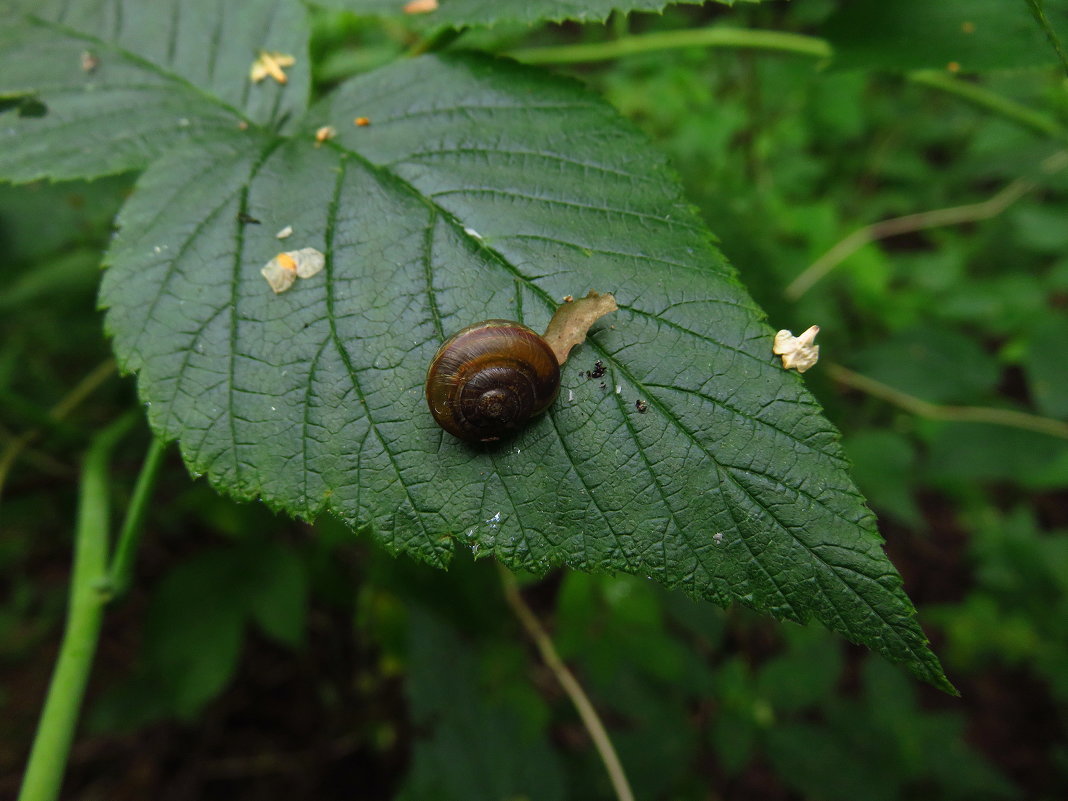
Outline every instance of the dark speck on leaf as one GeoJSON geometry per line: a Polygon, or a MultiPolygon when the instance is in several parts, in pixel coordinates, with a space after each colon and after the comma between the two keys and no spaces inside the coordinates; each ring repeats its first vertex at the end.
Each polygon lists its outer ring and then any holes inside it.
{"type": "Polygon", "coordinates": [[[240,212],[238,215],[238,221],[243,224],[259,224],[262,222],[260,220],[244,212],[240,212]]]}
{"type": "Polygon", "coordinates": [[[647,403],[639,398],[635,403],[635,407],[639,413],[644,413],[647,411],[648,407],[647,403]]]}

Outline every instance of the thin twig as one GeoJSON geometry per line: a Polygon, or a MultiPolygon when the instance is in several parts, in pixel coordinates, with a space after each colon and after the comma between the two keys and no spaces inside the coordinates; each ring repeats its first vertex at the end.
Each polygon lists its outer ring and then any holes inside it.
{"type": "MultiPolygon", "coordinates": [[[[61,421],[94,392],[116,371],[115,361],[109,358],[97,366],[49,410],[48,417],[53,422],[61,421]]],[[[14,438],[7,446],[0,457],[0,497],[8,476],[13,466],[24,449],[42,435],[42,429],[34,428],[14,438]]]]}
{"type": "Polygon", "coordinates": [[[940,405],[926,401],[901,391],[835,363],[827,363],[823,368],[832,378],[840,383],[892,404],[910,413],[929,419],[959,422],[985,423],[1027,430],[1061,438],[1068,439],[1068,423],[1053,419],[1007,409],[990,407],[940,405]]]}
{"type": "Polygon", "coordinates": [[[536,616],[523,599],[514,576],[504,566],[499,566],[505,600],[533,641],[546,665],[552,672],[574,705],[602,760],[616,795],[619,801],[634,801],[634,797],[622,765],[604,726],[590,700],[577,680],[558,655],[550,637],[536,616]]]}
{"type": "MultiPolygon", "coordinates": [[[[889,219],[862,227],[845,237],[798,275],[783,291],[788,300],[796,300],[848,258],[867,244],[894,236],[928,229],[984,220],[997,216],[1026,194],[1037,187],[1038,182],[1020,177],[1008,184],[987,200],[977,203],[922,212],[889,219]]],[[[1047,174],[1052,174],[1068,166],[1068,151],[1060,151],[1042,162],[1041,171],[1047,174]]]]}

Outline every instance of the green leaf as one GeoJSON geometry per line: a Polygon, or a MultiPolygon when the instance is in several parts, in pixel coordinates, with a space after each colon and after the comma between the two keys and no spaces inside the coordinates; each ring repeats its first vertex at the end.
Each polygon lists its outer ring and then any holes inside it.
{"type": "MultiPolygon", "coordinates": [[[[178,440],[189,467],[235,497],[254,498],[308,519],[327,511],[379,538],[388,547],[443,566],[457,539],[514,567],[540,571],[554,565],[642,575],[724,605],[739,601],[784,619],[817,619],[945,689],[949,686],[881,545],[873,518],[849,477],[837,436],[798,375],[784,371],[771,352],[772,332],[680,194],[677,180],[640,134],[582,85],[502,60],[459,54],[407,60],[351,81],[309,111],[288,139],[258,126],[223,128],[189,148],[172,148],[148,168],[121,212],[101,295],[117,355],[126,370],[136,371],[152,427],[164,437],[178,440]],[[564,368],[560,401],[515,440],[475,449],[449,437],[432,422],[422,394],[426,365],[446,334],[479,319],[510,316],[542,329],[562,296],[614,290],[621,310],[600,323],[564,368]],[[273,234],[288,225],[295,231],[283,247],[321,249],[326,270],[275,296],[259,271],[283,246],[273,234]],[[606,365],[605,389],[583,375],[596,359],[606,365]],[[336,139],[316,143],[313,133],[325,124],[336,128],[336,139]]],[[[18,148],[41,132],[17,120],[18,148]]],[[[137,59],[118,46],[116,58],[137,59]]]]}
{"type": "Polygon", "coordinates": [[[242,549],[243,556],[241,580],[249,614],[266,634],[279,642],[295,648],[301,644],[307,615],[308,599],[307,575],[298,555],[293,549],[275,544],[257,543],[253,546],[242,549]]]}
{"type": "MultiPolygon", "coordinates": [[[[502,696],[498,688],[489,686],[478,658],[484,650],[460,638],[455,631],[413,605],[410,617],[409,692],[413,721],[421,736],[416,741],[410,774],[397,797],[399,801],[438,799],[445,801],[519,801],[523,799],[561,799],[565,796],[562,772],[558,759],[548,745],[546,731],[532,731],[515,706],[502,696]]],[[[509,681],[524,680],[510,676],[509,681]]]]}
{"type": "Polygon", "coordinates": [[[856,355],[855,362],[867,375],[907,393],[915,395],[932,402],[975,402],[976,397],[982,397],[993,390],[998,379],[998,366],[974,339],[950,329],[927,325],[905,330],[865,349],[856,355]]]}
{"type": "MultiPolygon", "coordinates": [[[[1049,45],[1042,30],[1036,26],[1024,0],[915,0],[852,0],[843,4],[827,22],[823,31],[835,49],[835,66],[843,68],[873,67],[899,71],[924,68],[944,69],[952,63],[965,72],[992,69],[1005,69],[1057,63],[1057,54],[1049,45]]],[[[1064,18],[1065,0],[1049,0],[1048,5],[1050,19],[1064,18]]]]}
{"type": "Polygon", "coordinates": [[[1064,352],[1068,339],[1068,321],[1062,316],[1051,313],[1039,318],[1033,327],[1023,365],[1035,403],[1041,413],[1054,417],[1068,419],[1068,372],[1064,366],[1064,352]]]}
{"type": "MultiPolygon", "coordinates": [[[[432,12],[407,15],[403,12],[407,0],[324,0],[323,5],[344,9],[363,16],[402,17],[433,26],[491,26],[506,22],[519,23],[560,22],[568,20],[583,22],[602,22],[614,11],[625,13],[636,11],[659,12],[672,4],[701,4],[705,0],[587,0],[581,4],[567,0],[499,0],[493,3],[482,0],[445,0],[432,12]]],[[[731,6],[735,0],[717,0],[731,6]]],[[[746,2],[759,2],[759,0],[742,0],[746,2]]]]}
{"type": "Polygon", "coordinates": [[[922,526],[922,516],[912,495],[917,474],[915,449],[907,438],[892,431],[873,429],[859,431],[846,438],[844,445],[847,454],[854,467],[854,474],[858,484],[877,512],[884,512],[913,527],[922,526]]]}
{"type": "Polygon", "coordinates": [[[150,672],[165,688],[169,707],[180,716],[191,717],[229,682],[237,666],[243,637],[244,600],[230,592],[235,576],[235,566],[228,551],[214,550],[206,552],[179,565],[162,580],[154,595],[147,624],[146,651],[150,672]]]}
{"type": "Polygon", "coordinates": [[[47,3],[39,15],[7,20],[0,27],[0,97],[32,96],[42,107],[40,116],[20,116],[18,107],[0,113],[0,177],[19,182],[41,177],[64,178],[93,177],[146,167],[154,158],[199,137],[220,135],[250,122],[275,126],[305,109],[308,90],[307,26],[303,9],[291,0],[259,0],[239,4],[205,0],[172,0],[151,4],[106,0],[47,3]],[[284,87],[269,79],[253,85],[248,74],[259,50],[284,52],[297,58],[284,87]]]}

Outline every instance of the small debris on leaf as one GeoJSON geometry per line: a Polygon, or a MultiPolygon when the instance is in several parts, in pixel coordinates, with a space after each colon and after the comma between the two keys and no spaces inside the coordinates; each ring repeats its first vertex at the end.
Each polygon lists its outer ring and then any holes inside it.
{"type": "Polygon", "coordinates": [[[276,238],[281,240],[287,238],[292,235],[293,231],[293,227],[291,225],[287,225],[275,234],[276,238]]]}
{"type": "Polygon", "coordinates": [[[570,294],[565,296],[562,300],[566,303],[570,303],[574,301],[574,297],[570,294]]]}
{"type": "Polygon", "coordinates": [[[777,332],[773,346],[773,353],[781,356],[784,369],[796,369],[799,373],[803,373],[817,363],[819,356],[819,346],[814,344],[814,340],[820,329],[818,325],[813,325],[797,337],[793,336],[792,332],[784,329],[777,332]]]}
{"type": "Polygon", "coordinates": [[[468,227],[464,227],[464,233],[476,239],[481,241],[483,238],[475,229],[468,227]]]}
{"type": "Polygon", "coordinates": [[[371,122],[369,118],[361,116],[354,119],[354,124],[358,127],[365,127],[369,126],[371,122]]]}
{"type": "Polygon", "coordinates": [[[86,73],[90,74],[96,71],[100,64],[100,61],[98,57],[90,51],[86,50],[81,53],[80,62],[82,71],[86,73]]]}
{"type": "Polygon", "coordinates": [[[310,278],[322,270],[325,264],[325,257],[323,253],[313,248],[304,248],[299,250],[280,253],[271,260],[261,269],[261,273],[267,281],[273,291],[277,294],[287,291],[293,284],[296,278],[310,278]]]}
{"type": "Polygon", "coordinates": [[[603,316],[618,309],[613,295],[608,293],[603,295],[591,290],[586,297],[565,303],[558,308],[545,331],[543,337],[555,354],[559,363],[563,365],[573,347],[584,342],[590,327],[603,316]]]}
{"type": "Polygon", "coordinates": [[[255,83],[259,83],[269,76],[282,86],[288,82],[288,78],[283,69],[293,66],[296,60],[292,55],[276,52],[260,51],[250,70],[250,79],[255,83]]]}
{"type": "Polygon", "coordinates": [[[260,220],[244,212],[239,212],[237,219],[240,223],[245,224],[261,224],[260,220]]]}
{"type": "Polygon", "coordinates": [[[648,404],[643,400],[639,399],[635,401],[635,407],[638,412],[644,414],[648,408],[648,404]]]}
{"type": "Polygon", "coordinates": [[[337,134],[336,129],[332,126],[327,125],[318,128],[315,134],[316,148],[324,142],[334,138],[337,134]]]}
{"type": "Polygon", "coordinates": [[[438,8],[438,0],[410,0],[403,7],[404,14],[419,14],[432,12],[438,8]]]}
{"type": "Polygon", "coordinates": [[[247,121],[241,120],[238,124],[238,129],[244,131],[248,129],[249,125],[247,121]]]}

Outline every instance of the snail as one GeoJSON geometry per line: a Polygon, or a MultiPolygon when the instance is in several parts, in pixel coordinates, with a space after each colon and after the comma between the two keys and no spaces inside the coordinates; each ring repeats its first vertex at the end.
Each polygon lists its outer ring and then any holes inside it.
{"type": "Polygon", "coordinates": [[[426,396],[431,413],[439,425],[454,436],[469,442],[493,442],[520,428],[551,405],[558,393],[560,385],[560,364],[556,354],[547,342],[533,330],[519,323],[507,320],[491,319],[464,328],[444,342],[431,362],[426,378],[426,396]]]}

